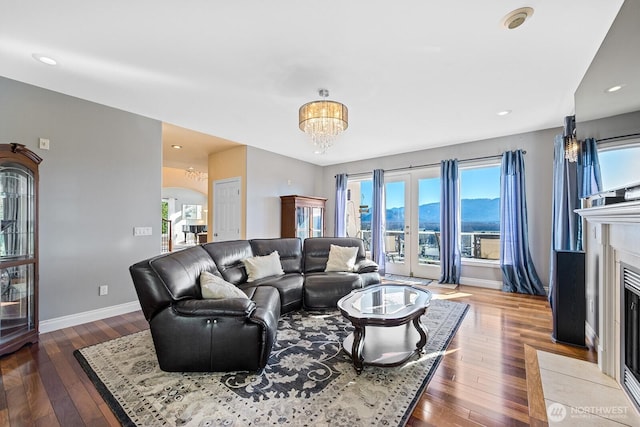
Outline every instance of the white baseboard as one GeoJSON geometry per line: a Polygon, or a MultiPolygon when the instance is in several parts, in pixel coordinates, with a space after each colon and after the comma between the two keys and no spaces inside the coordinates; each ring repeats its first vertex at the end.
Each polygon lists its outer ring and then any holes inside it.
{"type": "Polygon", "coordinates": [[[133,312],[142,309],[138,301],[130,302],[108,307],[98,309],[79,313],[41,321],[39,323],[39,333],[45,333],[61,329],[78,325],[133,312]]]}
{"type": "Polygon", "coordinates": [[[468,286],[472,286],[491,289],[502,290],[502,282],[500,281],[482,279],[472,278],[461,277],[460,284],[468,286]]]}

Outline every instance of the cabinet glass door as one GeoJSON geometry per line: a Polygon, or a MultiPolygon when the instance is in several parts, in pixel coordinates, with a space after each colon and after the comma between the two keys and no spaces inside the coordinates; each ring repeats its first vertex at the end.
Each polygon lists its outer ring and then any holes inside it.
{"type": "Polygon", "coordinates": [[[7,162],[0,166],[0,344],[34,328],[35,310],[34,304],[35,262],[35,214],[34,175],[32,171],[18,163],[7,162]]]}
{"type": "Polygon", "coordinates": [[[319,207],[312,207],[311,210],[311,221],[312,225],[311,232],[311,237],[323,237],[323,209],[319,207]]]}
{"type": "Polygon", "coordinates": [[[303,240],[309,236],[309,219],[308,208],[304,207],[296,207],[296,236],[303,240]]]}

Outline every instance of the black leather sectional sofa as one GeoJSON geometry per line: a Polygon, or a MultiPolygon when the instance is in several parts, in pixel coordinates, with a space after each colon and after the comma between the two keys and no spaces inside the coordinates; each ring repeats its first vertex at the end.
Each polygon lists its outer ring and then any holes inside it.
{"type": "Polygon", "coordinates": [[[243,370],[256,371],[264,368],[276,339],[278,319],[281,314],[302,308],[313,310],[335,308],[338,300],[352,290],[380,283],[378,265],[366,259],[362,240],[355,238],[309,238],[302,243],[299,238],[278,238],[207,243],[139,262],[129,268],[144,315],[149,323],[160,367],[164,371],[230,371],[243,370]],[[203,271],[208,271],[237,286],[246,294],[249,298],[202,299],[199,277],[203,271]],[[251,257],[268,255],[277,250],[284,274],[247,282],[247,274],[243,261],[251,257]],[[331,244],[339,246],[358,248],[354,271],[325,271],[331,244]]]}

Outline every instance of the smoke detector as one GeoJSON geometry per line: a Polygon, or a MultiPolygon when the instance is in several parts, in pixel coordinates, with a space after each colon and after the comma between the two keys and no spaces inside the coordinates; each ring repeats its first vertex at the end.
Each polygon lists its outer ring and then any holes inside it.
{"type": "Polygon", "coordinates": [[[510,30],[515,29],[522,25],[526,20],[532,16],[534,11],[533,8],[528,7],[524,7],[515,10],[509,13],[503,18],[501,22],[504,28],[510,30]]]}

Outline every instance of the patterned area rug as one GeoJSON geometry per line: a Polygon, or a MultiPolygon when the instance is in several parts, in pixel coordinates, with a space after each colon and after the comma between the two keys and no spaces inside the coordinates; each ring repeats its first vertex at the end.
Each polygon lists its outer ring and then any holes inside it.
{"type": "Polygon", "coordinates": [[[425,354],[415,356],[401,367],[385,368],[366,366],[361,375],[356,374],[350,358],[341,349],[341,342],[353,328],[338,312],[319,313],[295,312],[282,316],[279,323],[278,338],[266,368],[262,372],[204,373],[170,373],[159,370],[151,337],[148,330],[77,350],[74,354],[118,419],[124,426],[256,426],[279,425],[302,426],[402,426],[406,424],[421,394],[427,385],[468,309],[468,305],[444,300],[433,300],[423,320],[430,332],[425,354]]]}

